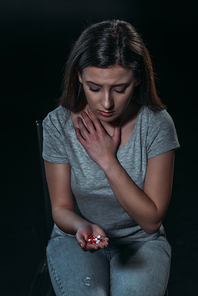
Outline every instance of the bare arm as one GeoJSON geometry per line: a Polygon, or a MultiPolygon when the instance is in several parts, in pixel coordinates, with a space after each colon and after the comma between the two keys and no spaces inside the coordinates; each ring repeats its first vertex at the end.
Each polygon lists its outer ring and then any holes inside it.
{"type": "Polygon", "coordinates": [[[85,220],[75,213],[74,198],[71,190],[70,179],[70,171],[71,169],[69,164],[57,164],[44,161],[46,175],[49,191],[52,208],[52,213],[53,219],[57,226],[65,232],[71,234],[75,234],[78,242],[81,246],[83,250],[97,249],[99,247],[104,247],[105,245],[100,244],[97,246],[90,245],[86,243],[88,238],[89,234],[95,235],[99,234],[105,238],[105,242],[107,242],[106,236],[103,230],[99,226],[91,224],[85,220]]]}
{"type": "Polygon", "coordinates": [[[90,120],[88,116],[84,113],[82,115],[87,128],[86,130],[82,120],[79,120],[79,128],[76,129],[77,138],[84,147],[91,158],[100,165],[105,173],[109,183],[119,203],[130,216],[148,233],[154,233],[160,226],[167,210],[171,195],[174,163],[174,151],[170,151],[148,160],[147,169],[145,180],[144,189],[142,190],[136,185],[123,168],[118,161],[115,156],[119,141],[120,133],[120,128],[116,127],[112,137],[104,130],[97,118],[92,111],[89,111],[90,120]],[[80,135],[83,134],[84,138],[80,135]]]}
{"type": "Polygon", "coordinates": [[[131,217],[148,233],[153,233],[160,227],[168,207],[171,195],[174,163],[174,151],[170,151],[148,160],[147,170],[145,180],[144,189],[142,190],[133,182],[126,172],[116,160],[109,162],[109,165],[104,170],[109,183],[117,199],[120,204],[131,217]]]}

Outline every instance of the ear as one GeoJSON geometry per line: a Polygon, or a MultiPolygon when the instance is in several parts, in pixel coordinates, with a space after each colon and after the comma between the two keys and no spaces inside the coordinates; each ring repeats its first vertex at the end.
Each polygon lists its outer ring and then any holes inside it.
{"type": "Polygon", "coordinates": [[[137,79],[135,83],[135,86],[137,86],[141,83],[141,79],[137,79]]]}
{"type": "Polygon", "coordinates": [[[82,82],[82,77],[78,69],[77,70],[77,66],[75,69],[76,69],[79,81],[80,81],[81,84],[82,82]]]}

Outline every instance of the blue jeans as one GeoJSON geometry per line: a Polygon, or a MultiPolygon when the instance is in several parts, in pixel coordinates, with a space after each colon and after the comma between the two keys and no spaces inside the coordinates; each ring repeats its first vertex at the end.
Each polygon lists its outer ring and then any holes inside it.
{"type": "Polygon", "coordinates": [[[94,252],[83,252],[77,243],[75,237],[66,234],[51,238],[47,248],[47,258],[50,275],[53,287],[57,296],[63,296],[67,295],[72,296],[121,296],[163,296],[166,290],[169,278],[171,255],[171,248],[165,237],[162,236],[154,240],[143,242],[136,242],[112,246],[110,242],[108,247],[94,252]]]}

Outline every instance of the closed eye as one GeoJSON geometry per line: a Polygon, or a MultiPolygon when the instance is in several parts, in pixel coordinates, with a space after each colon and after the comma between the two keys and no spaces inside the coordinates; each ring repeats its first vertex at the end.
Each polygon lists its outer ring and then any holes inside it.
{"type": "Polygon", "coordinates": [[[116,90],[114,91],[117,93],[124,93],[126,89],[126,88],[120,91],[116,90]]]}
{"type": "Polygon", "coordinates": [[[89,87],[89,90],[93,92],[97,92],[101,89],[93,89],[89,87]]]}

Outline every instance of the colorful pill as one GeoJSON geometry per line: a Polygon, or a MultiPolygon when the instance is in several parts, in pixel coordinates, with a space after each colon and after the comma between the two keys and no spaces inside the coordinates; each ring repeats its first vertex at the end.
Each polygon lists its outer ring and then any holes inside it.
{"type": "Polygon", "coordinates": [[[103,240],[99,234],[97,237],[90,235],[89,236],[88,243],[93,244],[97,244],[103,241],[103,240]]]}

